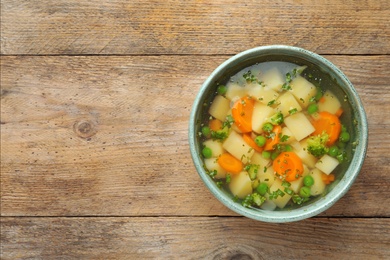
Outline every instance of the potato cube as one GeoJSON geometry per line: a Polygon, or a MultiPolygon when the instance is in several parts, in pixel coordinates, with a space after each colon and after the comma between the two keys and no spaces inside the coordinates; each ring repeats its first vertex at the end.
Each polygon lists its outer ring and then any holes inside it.
{"type": "Polygon", "coordinates": [[[236,158],[246,164],[248,161],[253,155],[255,151],[245,142],[242,136],[234,131],[231,131],[229,135],[222,144],[223,148],[236,158]]]}
{"type": "Polygon", "coordinates": [[[284,83],[285,83],[285,78],[279,70],[275,67],[274,67],[263,73],[265,74],[260,75],[260,79],[265,85],[266,86],[276,91],[279,91],[284,83]]]}
{"type": "Polygon", "coordinates": [[[303,185],[303,177],[304,177],[310,173],[309,169],[305,164],[304,166],[304,170],[301,178],[299,178],[296,180],[290,182],[291,186],[290,185],[290,189],[294,191],[294,193],[298,193],[300,189],[303,185]]]}
{"type": "Polygon", "coordinates": [[[251,158],[250,162],[251,164],[255,164],[260,165],[261,169],[262,168],[269,165],[269,164],[271,160],[269,159],[264,158],[261,154],[262,153],[256,152],[255,152],[251,158]]]}
{"type": "Polygon", "coordinates": [[[289,92],[286,92],[280,96],[279,97],[276,102],[278,105],[276,108],[276,110],[281,112],[282,113],[284,117],[286,117],[290,115],[290,111],[298,112],[302,111],[302,108],[293,95],[289,92]]]}
{"type": "Polygon", "coordinates": [[[264,210],[268,210],[272,211],[275,210],[276,206],[276,204],[272,201],[267,199],[260,207],[260,208],[264,210]]]}
{"type": "Polygon", "coordinates": [[[324,156],[319,159],[315,165],[315,167],[323,172],[328,175],[338,166],[339,162],[337,159],[325,154],[324,156]]]}
{"type": "Polygon", "coordinates": [[[265,122],[267,122],[270,117],[275,113],[275,110],[272,108],[259,102],[255,102],[255,103],[252,116],[252,130],[257,133],[259,134],[263,132],[262,128],[265,122]]]}
{"type": "Polygon", "coordinates": [[[215,170],[217,174],[214,177],[217,179],[221,179],[226,177],[226,170],[225,170],[218,164],[217,159],[218,158],[206,158],[205,160],[204,158],[205,167],[211,172],[215,170]]]}
{"type": "Polygon", "coordinates": [[[207,147],[211,149],[212,153],[212,157],[217,157],[221,155],[221,154],[225,152],[224,147],[223,149],[222,143],[216,140],[209,139],[203,142],[203,147],[207,147]]]}
{"type": "MultiPolygon", "coordinates": [[[[284,208],[285,206],[291,198],[291,195],[288,194],[284,192],[285,187],[282,186],[282,182],[280,179],[276,179],[270,188],[270,193],[276,192],[279,190],[283,192],[284,194],[285,195],[281,196],[280,195],[275,199],[270,200],[275,203],[278,208],[284,208]]],[[[269,199],[269,195],[268,193],[265,195],[267,199],[269,199]]]]}
{"type": "Polygon", "coordinates": [[[297,113],[289,116],[284,119],[285,124],[294,136],[295,137],[297,141],[299,141],[303,139],[315,131],[315,129],[308,119],[301,111],[297,113]]]}
{"type": "Polygon", "coordinates": [[[233,82],[227,84],[227,91],[225,95],[227,99],[232,100],[243,97],[248,95],[248,88],[246,87],[233,82]]]}
{"type": "Polygon", "coordinates": [[[225,121],[227,115],[230,109],[230,101],[224,97],[220,95],[217,95],[214,99],[209,109],[209,114],[214,117],[222,121],[225,121]]]}
{"type": "Polygon", "coordinates": [[[238,174],[233,174],[231,178],[231,180],[229,184],[229,188],[233,195],[236,196],[241,199],[245,198],[248,195],[252,193],[252,187],[251,180],[247,172],[243,171],[238,174]]]}
{"type": "Polygon", "coordinates": [[[288,139],[285,141],[280,143],[286,144],[290,144],[295,141],[296,141],[296,140],[294,136],[290,130],[289,131],[288,127],[283,127],[282,130],[282,136],[288,136],[288,139]]]}
{"type": "Polygon", "coordinates": [[[257,178],[260,182],[260,183],[264,182],[268,184],[269,187],[272,186],[276,178],[274,171],[272,166],[268,166],[270,167],[261,167],[259,170],[258,175],[257,173],[257,178]],[[264,170],[265,168],[265,172],[264,170]]]}
{"type": "Polygon", "coordinates": [[[331,91],[327,90],[324,94],[320,102],[318,102],[318,111],[323,112],[321,111],[326,111],[332,114],[336,114],[341,107],[340,101],[338,99],[331,91]]]}
{"type": "Polygon", "coordinates": [[[308,152],[307,149],[308,144],[307,143],[307,139],[303,139],[299,144],[301,145],[294,147],[294,149],[295,153],[301,158],[302,162],[311,168],[314,168],[317,161],[317,158],[308,152]]]}
{"type": "Polygon", "coordinates": [[[271,101],[277,99],[279,95],[276,91],[268,87],[265,87],[261,85],[257,84],[251,84],[249,89],[247,93],[258,101],[266,105],[271,101]]]}
{"type": "Polygon", "coordinates": [[[317,169],[314,169],[310,171],[309,175],[311,175],[312,176],[314,180],[314,184],[310,187],[312,197],[313,196],[314,196],[322,194],[324,192],[325,188],[326,185],[322,179],[322,173],[321,171],[317,169]]]}
{"type": "Polygon", "coordinates": [[[310,82],[303,77],[299,76],[298,76],[292,80],[290,84],[291,88],[290,92],[294,95],[296,99],[303,108],[305,108],[309,105],[310,101],[311,98],[316,95],[316,87],[310,82]]]}

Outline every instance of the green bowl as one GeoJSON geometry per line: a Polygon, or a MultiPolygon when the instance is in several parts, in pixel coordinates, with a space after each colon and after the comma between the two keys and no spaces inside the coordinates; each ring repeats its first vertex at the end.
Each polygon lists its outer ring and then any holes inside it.
{"type": "Polygon", "coordinates": [[[189,142],[191,155],[196,169],[201,179],[213,195],[224,205],[235,212],[243,216],[260,221],[278,223],[298,221],[314,216],[328,209],[341,198],[345,195],[357,177],[362,167],[366,153],[368,141],[368,129],[366,115],[361,101],[354,87],[342,71],[329,61],[321,56],[301,48],[281,45],[273,45],[254,48],[240,53],[225,61],[213,71],[203,84],[196,97],[191,111],[189,125],[189,142]],[[290,62],[300,65],[307,65],[314,77],[318,76],[332,84],[328,87],[341,101],[344,112],[341,121],[349,129],[351,136],[351,140],[348,145],[347,150],[350,160],[337,168],[336,179],[333,183],[327,186],[326,193],[301,206],[281,210],[271,211],[253,208],[247,208],[234,201],[231,194],[227,191],[218,187],[213,179],[206,173],[201,155],[201,146],[198,133],[200,132],[202,115],[209,109],[202,104],[212,101],[215,95],[217,83],[226,82],[232,75],[249,66],[265,61],[283,61],[290,62]]]}

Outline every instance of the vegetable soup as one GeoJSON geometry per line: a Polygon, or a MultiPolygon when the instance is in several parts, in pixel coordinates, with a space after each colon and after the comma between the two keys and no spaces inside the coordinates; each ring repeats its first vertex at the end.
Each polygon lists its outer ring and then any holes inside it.
{"type": "Polygon", "coordinates": [[[259,63],[243,69],[224,82],[216,85],[216,92],[211,101],[204,104],[206,111],[199,131],[204,167],[209,175],[221,189],[225,189],[232,194],[232,198],[244,206],[272,210],[299,206],[324,194],[327,186],[334,182],[337,176],[337,168],[348,161],[347,145],[350,141],[350,131],[342,123],[344,100],[339,100],[334,93],[322,85],[322,79],[312,75],[306,66],[300,66],[289,62],[273,61],[259,63]]]}

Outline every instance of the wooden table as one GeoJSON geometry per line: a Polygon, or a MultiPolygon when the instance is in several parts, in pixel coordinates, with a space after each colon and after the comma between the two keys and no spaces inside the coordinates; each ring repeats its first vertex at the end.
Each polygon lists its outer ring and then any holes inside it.
{"type": "Polygon", "coordinates": [[[253,1],[170,1],[156,0],[140,1],[33,0],[29,1],[3,0],[1,4],[1,259],[315,259],[390,259],[390,115],[390,2],[386,0],[350,1],[275,0],[253,1]],[[302,47],[322,55],[340,67],[354,84],[364,104],[368,117],[370,137],[367,158],[357,181],[346,195],[330,209],[316,217],[291,224],[268,224],[241,217],[226,208],[211,195],[197,174],[191,160],[187,138],[189,113],[196,94],[204,80],[223,61],[239,52],[253,47],[271,44],[284,44],[302,47]]]}

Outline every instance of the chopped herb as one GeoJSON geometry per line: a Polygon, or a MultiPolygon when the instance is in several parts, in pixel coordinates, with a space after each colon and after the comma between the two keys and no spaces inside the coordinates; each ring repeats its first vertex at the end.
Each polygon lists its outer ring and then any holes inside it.
{"type": "Polygon", "coordinates": [[[290,115],[292,115],[298,112],[297,108],[294,108],[288,111],[290,115]]]}
{"type": "Polygon", "coordinates": [[[231,182],[231,174],[227,173],[229,174],[226,174],[225,182],[227,183],[227,184],[231,182]]]}
{"type": "Polygon", "coordinates": [[[291,137],[287,135],[282,135],[280,139],[281,142],[285,142],[289,140],[288,139],[291,137]]]}
{"type": "Polygon", "coordinates": [[[288,90],[292,90],[291,86],[289,84],[285,83],[282,85],[282,89],[287,91],[288,90]]]}
{"type": "Polygon", "coordinates": [[[223,122],[222,127],[223,128],[227,127],[230,128],[234,122],[234,120],[232,116],[233,115],[229,115],[225,118],[227,119],[223,122]]]}
{"type": "Polygon", "coordinates": [[[269,101],[267,105],[267,106],[271,106],[275,104],[276,100],[275,99],[270,101],[269,101]]]}

